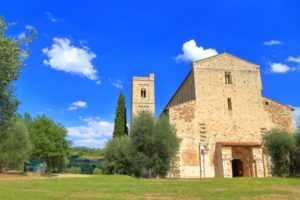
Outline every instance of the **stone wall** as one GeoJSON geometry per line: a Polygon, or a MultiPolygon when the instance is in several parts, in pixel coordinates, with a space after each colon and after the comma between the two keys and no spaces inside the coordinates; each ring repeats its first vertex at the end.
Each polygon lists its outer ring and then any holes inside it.
{"type": "Polygon", "coordinates": [[[195,121],[195,134],[206,131],[201,136],[201,143],[208,146],[210,155],[208,176],[215,177],[215,166],[213,161],[215,156],[215,151],[216,143],[225,141],[238,142],[261,142],[261,131],[263,115],[263,107],[261,103],[261,93],[262,87],[260,77],[260,72],[258,66],[225,53],[217,56],[202,60],[198,62],[194,62],[192,66],[194,73],[196,98],[195,121]],[[225,84],[225,73],[230,72],[232,77],[232,84],[225,84]],[[231,98],[232,110],[228,106],[228,98],[231,98]]]}
{"type": "Polygon", "coordinates": [[[220,159],[222,160],[221,164],[222,162],[223,176],[225,178],[232,178],[232,168],[231,164],[232,156],[232,148],[227,146],[223,147],[222,148],[222,157],[220,159]]]}
{"type": "Polygon", "coordinates": [[[169,174],[170,177],[175,178],[180,178],[181,176],[181,163],[182,165],[181,158],[181,151],[178,151],[174,158],[171,161],[171,168],[169,174]]]}
{"type": "Polygon", "coordinates": [[[267,119],[269,122],[269,127],[272,128],[279,128],[284,129],[291,133],[294,131],[294,127],[292,119],[292,113],[293,109],[287,106],[281,104],[275,101],[268,98],[263,97],[263,105],[264,109],[267,114],[267,119]]]}
{"type": "Polygon", "coordinates": [[[173,177],[213,177],[217,176],[226,177],[232,177],[231,163],[232,159],[243,159],[245,166],[245,175],[261,177],[269,175],[269,170],[270,164],[267,156],[263,154],[261,145],[262,143],[262,135],[268,130],[274,127],[281,127],[291,131],[293,130],[292,117],[290,108],[269,99],[263,98],[261,94],[262,86],[259,66],[226,53],[215,56],[192,63],[192,70],[172,98],[165,110],[169,116],[170,122],[174,124],[177,129],[177,135],[181,140],[180,149],[173,163],[173,177]],[[229,73],[231,75],[229,83],[226,77],[229,73]],[[218,143],[228,144],[223,146],[218,143]],[[228,145],[230,142],[233,146],[228,145]],[[191,98],[184,98],[186,96],[191,98]],[[232,147],[238,145],[239,147],[232,147]]]}
{"type": "Polygon", "coordinates": [[[262,148],[260,147],[255,147],[257,148],[252,148],[253,158],[254,162],[255,161],[254,165],[255,163],[255,177],[263,177],[265,176],[265,172],[263,160],[262,148]]]}
{"type": "Polygon", "coordinates": [[[193,137],[195,136],[193,128],[194,123],[192,122],[195,118],[195,99],[191,101],[187,102],[170,107],[168,110],[169,119],[172,124],[174,124],[177,130],[177,136],[180,138],[193,137]]]}
{"type": "Polygon", "coordinates": [[[170,107],[168,110],[169,119],[172,124],[174,124],[177,131],[177,137],[181,140],[179,149],[179,153],[175,159],[178,163],[180,160],[180,165],[173,163],[173,169],[172,167],[171,175],[174,177],[192,177],[192,174],[196,174],[196,176],[200,177],[199,154],[199,145],[198,141],[199,139],[194,133],[193,127],[194,123],[193,121],[195,118],[194,114],[195,106],[195,99],[187,102],[179,104],[175,106],[170,107]],[[180,175],[177,174],[178,171],[180,171],[180,175]]]}

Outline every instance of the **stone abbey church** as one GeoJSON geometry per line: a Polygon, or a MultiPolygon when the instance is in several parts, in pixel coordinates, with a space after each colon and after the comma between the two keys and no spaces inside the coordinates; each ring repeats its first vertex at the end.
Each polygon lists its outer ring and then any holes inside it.
{"type": "MultiPolygon", "coordinates": [[[[270,176],[270,158],[263,152],[262,141],[262,135],[272,128],[280,128],[293,132],[292,108],[262,96],[262,85],[259,66],[250,62],[226,53],[217,55],[191,63],[192,68],[163,111],[168,115],[171,123],[175,125],[180,143],[180,147],[177,154],[172,162],[171,177],[190,178],[225,177],[245,176],[250,177],[263,177],[270,176]]],[[[132,105],[131,116],[141,110],[146,110],[154,113],[155,109],[154,84],[154,74],[150,74],[149,77],[133,77],[132,86],[132,105]]]]}

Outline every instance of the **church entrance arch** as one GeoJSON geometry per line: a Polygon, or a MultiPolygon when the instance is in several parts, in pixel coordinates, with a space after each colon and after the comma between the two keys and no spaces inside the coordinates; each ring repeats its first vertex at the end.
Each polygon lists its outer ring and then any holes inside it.
{"type": "Polygon", "coordinates": [[[249,177],[253,176],[252,167],[253,160],[251,150],[251,148],[246,146],[233,146],[232,149],[232,173],[233,177],[242,177],[244,176],[249,177]]]}

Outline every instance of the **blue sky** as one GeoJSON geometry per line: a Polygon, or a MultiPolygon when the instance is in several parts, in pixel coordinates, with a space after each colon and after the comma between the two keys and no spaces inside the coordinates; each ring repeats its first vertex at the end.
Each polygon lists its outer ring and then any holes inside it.
{"type": "Polygon", "coordinates": [[[9,22],[18,22],[7,32],[10,36],[21,39],[30,27],[34,27],[38,33],[36,40],[30,45],[32,54],[26,61],[27,67],[23,68],[19,79],[16,83],[17,88],[16,93],[22,103],[19,108],[20,113],[28,112],[35,116],[44,113],[68,128],[73,144],[94,147],[102,147],[111,135],[117,98],[121,90],[125,92],[128,120],[130,111],[130,89],[132,76],[146,76],[151,72],[155,73],[156,95],[156,114],[160,113],[190,69],[191,61],[225,51],[260,65],[263,85],[263,95],[296,108],[299,115],[300,107],[300,1],[190,1],[146,1],[142,0],[132,1],[49,1],[41,3],[41,1],[11,1],[1,2],[0,13],[9,22]]]}

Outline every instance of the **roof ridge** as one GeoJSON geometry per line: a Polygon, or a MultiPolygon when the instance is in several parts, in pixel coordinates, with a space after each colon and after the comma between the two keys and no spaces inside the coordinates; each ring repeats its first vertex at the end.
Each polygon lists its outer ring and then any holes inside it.
{"type": "Polygon", "coordinates": [[[275,100],[264,96],[261,96],[264,98],[272,101],[276,103],[291,109],[293,112],[295,109],[293,107],[286,105],[275,100]]]}
{"type": "Polygon", "coordinates": [[[192,62],[192,64],[195,63],[207,62],[208,61],[215,58],[223,55],[227,55],[239,60],[244,61],[242,62],[246,62],[259,68],[260,68],[259,65],[244,59],[234,55],[226,52],[222,52],[222,53],[212,56],[205,58],[192,62]]]}
{"type": "Polygon", "coordinates": [[[186,76],[179,86],[177,88],[175,92],[170,99],[166,105],[163,110],[167,109],[169,105],[172,101],[173,99],[179,91],[180,89],[188,78],[189,78],[192,72],[192,69],[191,69],[186,76]]]}

